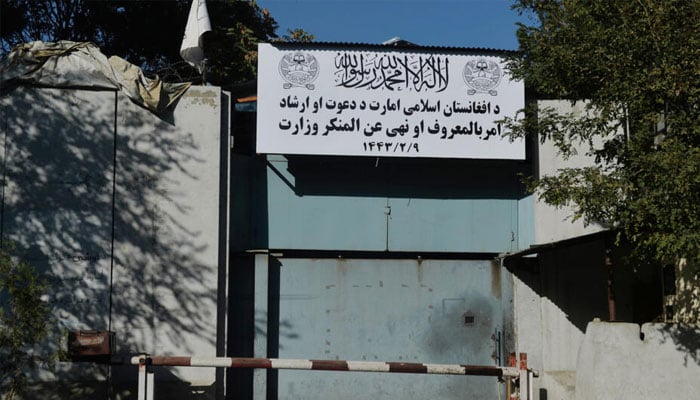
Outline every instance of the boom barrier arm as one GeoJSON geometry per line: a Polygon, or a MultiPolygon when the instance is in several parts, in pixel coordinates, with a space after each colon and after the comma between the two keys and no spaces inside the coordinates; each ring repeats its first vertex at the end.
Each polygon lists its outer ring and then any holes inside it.
{"type": "MultiPolygon", "coordinates": [[[[242,368],[273,369],[308,370],[317,371],[342,371],[427,374],[450,375],[490,376],[505,380],[507,384],[507,392],[510,392],[511,382],[517,379],[521,380],[521,393],[519,398],[531,400],[533,371],[527,369],[526,356],[522,354],[525,358],[525,363],[521,363],[520,368],[513,366],[508,367],[475,365],[447,364],[437,364],[332,360],[290,359],[256,358],[207,357],[185,356],[157,356],[141,355],[126,357],[113,356],[109,362],[114,365],[139,365],[139,400],[153,400],[154,384],[152,373],[147,370],[152,366],[242,368]]],[[[511,393],[508,393],[506,398],[510,400],[511,393]]]]}

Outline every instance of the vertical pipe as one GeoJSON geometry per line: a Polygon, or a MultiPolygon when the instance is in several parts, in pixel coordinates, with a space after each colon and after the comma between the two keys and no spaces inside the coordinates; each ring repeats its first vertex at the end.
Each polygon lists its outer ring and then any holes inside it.
{"type": "MultiPolygon", "coordinates": [[[[512,391],[513,391],[512,385],[514,381],[513,377],[509,377],[506,381],[506,394],[507,392],[506,400],[511,400],[513,399],[513,395],[512,391]]],[[[508,367],[516,368],[517,364],[517,358],[516,353],[512,352],[510,354],[509,352],[508,363],[508,367]]]]}
{"type": "Polygon", "coordinates": [[[147,371],[146,374],[146,400],[154,400],[154,373],[151,371],[147,371]]]}
{"type": "Polygon", "coordinates": [[[519,368],[520,372],[519,377],[519,399],[526,399],[531,400],[531,397],[526,397],[530,392],[531,389],[530,386],[529,374],[527,358],[527,353],[521,352],[519,355],[519,368]]]}
{"type": "Polygon", "coordinates": [[[607,289],[608,299],[609,321],[616,321],[616,306],[614,288],[614,271],[612,259],[612,252],[609,248],[605,250],[605,257],[604,261],[607,272],[607,289]]]}
{"type": "MultiPolygon", "coordinates": [[[[113,297],[114,279],[114,260],[115,248],[116,192],[117,185],[116,184],[117,159],[118,123],[118,112],[119,92],[115,90],[114,103],[113,136],[112,184],[111,209],[111,226],[110,249],[109,284],[108,313],[108,332],[112,332],[113,297]]],[[[107,378],[108,396],[109,399],[114,399],[112,379],[112,367],[109,365],[107,378]]]]}
{"type": "Polygon", "coordinates": [[[138,400],[146,400],[146,363],[146,359],[144,355],[140,360],[138,367],[138,400]]]}
{"type": "Polygon", "coordinates": [[[502,348],[503,344],[502,343],[502,336],[501,332],[497,329],[496,330],[496,338],[497,342],[496,347],[496,355],[497,359],[496,361],[498,365],[503,365],[503,361],[502,348]]]}
{"type": "MultiPolygon", "coordinates": [[[[227,350],[229,287],[229,266],[230,203],[231,199],[229,186],[230,182],[231,146],[231,123],[233,108],[231,103],[232,97],[229,93],[221,91],[220,96],[221,117],[220,128],[220,140],[219,145],[220,149],[219,192],[219,236],[217,299],[217,327],[216,352],[217,356],[222,357],[227,355],[227,350]]],[[[216,383],[215,387],[216,399],[224,398],[226,389],[226,369],[217,368],[215,374],[216,383]]]]}
{"type": "MultiPolygon", "coordinates": [[[[254,275],[254,296],[255,324],[253,344],[253,356],[257,358],[264,358],[268,357],[268,339],[265,333],[269,331],[268,319],[269,295],[268,291],[269,287],[269,255],[265,253],[260,254],[255,254],[254,275]],[[259,332],[258,326],[261,328],[259,332]]],[[[253,400],[263,400],[267,398],[268,381],[267,378],[267,371],[256,368],[253,372],[253,400]]]]}
{"type": "Polygon", "coordinates": [[[528,371],[526,370],[520,370],[519,383],[520,383],[519,388],[519,397],[518,397],[520,400],[529,399],[527,396],[530,390],[528,386],[529,386],[528,375],[528,371]]]}

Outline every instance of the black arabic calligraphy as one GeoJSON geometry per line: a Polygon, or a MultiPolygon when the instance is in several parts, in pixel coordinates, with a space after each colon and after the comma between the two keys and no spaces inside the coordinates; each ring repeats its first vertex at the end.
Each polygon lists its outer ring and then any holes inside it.
{"type": "Polygon", "coordinates": [[[406,89],[418,92],[425,91],[441,92],[447,88],[449,80],[448,60],[447,56],[407,54],[403,55],[391,54],[365,53],[346,52],[337,54],[335,58],[335,67],[336,85],[348,88],[365,88],[374,90],[381,89],[395,91],[406,89]]]}

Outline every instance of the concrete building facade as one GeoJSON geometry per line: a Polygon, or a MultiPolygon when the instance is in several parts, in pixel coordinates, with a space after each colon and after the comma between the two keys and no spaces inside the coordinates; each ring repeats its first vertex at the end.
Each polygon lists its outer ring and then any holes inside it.
{"type": "MultiPolygon", "coordinates": [[[[608,272],[604,262],[611,245],[603,228],[570,223],[570,210],[552,209],[524,190],[521,175],[554,173],[562,164],[548,144],[527,143],[526,160],[470,160],[256,154],[254,146],[255,109],[216,87],[191,87],[169,111],[158,115],[133,102],[119,89],[46,88],[20,84],[4,88],[0,100],[3,153],[2,239],[14,242],[17,254],[51,277],[56,340],[73,330],[111,330],[117,334],[117,353],[446,363],[503,366],[511,352],[527,352],[530,367],[538,371],[535,399],[602,398],[618,382],[653,381],[667,373],[684,379],[699,368],[694,328],[674,329],[665,337],[661,327],[644,325],[642,343],[632,326],[591,321],[608,319],[608,272]],[[655,370],[636,369],[616,381],[599,372],[611,368],[617,353],[604,343],[611,334],[632,354],[661,354],[663,361],[655,370]]],[[[505,385],[490,377],[450,377],[334,372],[156,368],[156,398],[306,399],[321,398],[503,398],[505,385]]],[[[35,398],[135,398],[136,368],[64,362],[55,373],[41,372],[35,398]]],[[[654,283],[625,280],[628,270],[615,269],[617,320],[637,322],[649,308],[635,293],[651,293],[662,303],[663,293],[654,283]]],[[[650,384],[634,393],[646,399],[658,393],[650,384]]],[[[542,102],[569,111],[571,106],[561,102],[542,102]]],[[[694,392],[684,386],[679,398],[694,392]]],[[[584,157],[569,162],[587,163],[584,157]]]]}

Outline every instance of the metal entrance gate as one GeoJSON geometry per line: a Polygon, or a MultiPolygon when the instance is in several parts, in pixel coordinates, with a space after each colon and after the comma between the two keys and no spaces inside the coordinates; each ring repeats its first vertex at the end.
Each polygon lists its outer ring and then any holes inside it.
{"type": "MultiPolygon", "coordinates": [[[[387,259],[367,258],[291,258],[257,255],[254,268],[255,336],[252,356],[291,359],[302,358],[336,360],[423,362],[442,364],[505,365],[504,354],[514,351],[512,343],[512,284],[509,276],[498,263],[486,260],[387,259]]],[[[501,383],[487,377],[441,376],[418,380],[409,375],[329,372],[321,375],[308,371],[273,371],[255,370],[252,398],[305,399],[327,398],[340,399],[372,398],[379,399],[464,399],[467,392],[470,399],[494,399],[504,392],[501,383]]]]}

